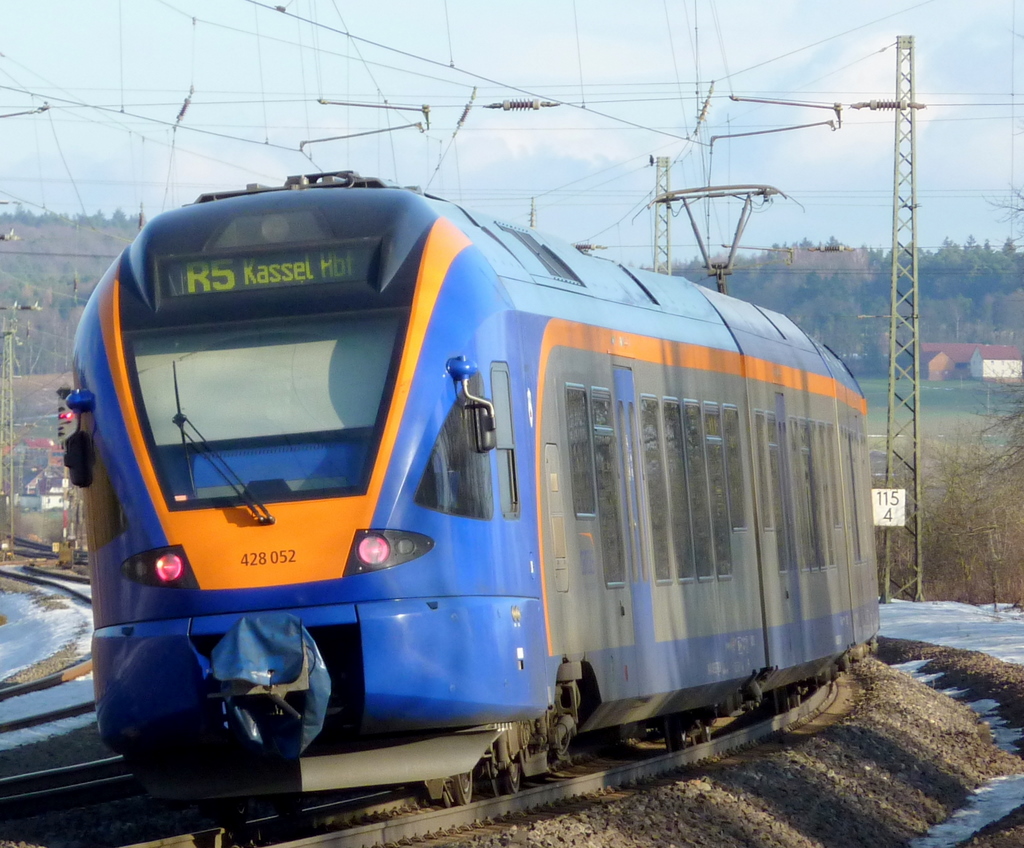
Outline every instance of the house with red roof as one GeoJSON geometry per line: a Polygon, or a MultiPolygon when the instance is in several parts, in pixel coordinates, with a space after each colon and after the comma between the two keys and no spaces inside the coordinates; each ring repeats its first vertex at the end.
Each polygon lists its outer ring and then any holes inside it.
{"type": "Polygon", "coordinates": [[[1011,345],[986,345],[971,343],[922,343],[920,347],[922,363],[922,373],[929,380],[944,380],[967,379],[1002,382],[1020,382],[1022,378],[1022,365],[1020,349],[1011,345]]]}

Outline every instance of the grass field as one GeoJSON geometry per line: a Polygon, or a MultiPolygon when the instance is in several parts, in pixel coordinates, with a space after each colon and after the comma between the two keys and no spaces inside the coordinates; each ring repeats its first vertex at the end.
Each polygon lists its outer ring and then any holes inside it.
{"type": "MultiPolygon", "coordinates": [[[[990,422],[989,415],[998,411],[1005,403],[1006,388],[999,384],[968,381],[922,381],[920,414],[923,438],[946,438],[960,429],[978,430],[990,422]]],[[[868,420],[867,429],[870,443],[876,438],[884,439],[887,431],[888,383],[885,378],[859,380],[868,402],[868,420]]]]}

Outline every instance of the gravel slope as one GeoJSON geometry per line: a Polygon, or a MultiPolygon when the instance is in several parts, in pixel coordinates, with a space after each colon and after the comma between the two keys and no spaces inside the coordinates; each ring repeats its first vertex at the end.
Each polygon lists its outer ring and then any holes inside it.
{"type": "MultiPolygon", "coordinates": [[[[765,751],[748,752],[659,783],[584,800],[562,810],[537,814],[488,828],[480,834],[433,840],[435,845],[493,848],[510,845],[627,848],[643,846],[777,848],[838,848],[903,846],[961,805],[971,790],[993,776],[1024,771],[1024,762],[991,746],[986,729],[967,707],[872,659],[856,665],[850,674],[860,688],[848,717],[811,736],[793,734],[765,751]]],[[[122,845],[210,825],[191,811],[172,811],[144,798],[62,814],[0,823],[0,846],[42,846],[46,848],[86,848],[122,845]]],[[[1013,675],[1002,665],[953,659],[967,672],[976,666],[978,685],[1001,686],[1013,675]]],[[[17,761],[24,771],[40,762],[46,748],[62,748],[69,739],[42,743],[0,760],[5,769],[17,761]]],[[[985,848],[1001,848],[1018,842],[977,842],[985,848]]],[[[887,656],[905,643],[884,647],[887,656]]]]}
{"type": "Polygon", "coordinates": [[[585,809],[470,839],[455,839],[436,843],[461,848],[494,848],[507,845],[624,848],[647,846],[694,846],[722,848],[820,848],[883,848],[903,846],[962,805],[969,791],[993,776],[1024,771],[1024,762],[991,746],[987,731],[969,708],[872,659],[856,666],[852,673],[862,690],[850,717],[817,735],[748,762],[706,769],[675,782],[593,803],[585,809]]]}

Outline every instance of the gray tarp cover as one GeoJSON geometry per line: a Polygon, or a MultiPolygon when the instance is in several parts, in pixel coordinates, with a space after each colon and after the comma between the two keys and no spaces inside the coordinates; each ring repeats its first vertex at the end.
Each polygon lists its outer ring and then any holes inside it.
{"type": "Polygon", "coordinates": [[[222,682],[229,721],[247,746],[263,753],[296,760],[322,729],[331,689],[331,680],[316,644],[297,616],[288,613],[266,612],[241,618],[213,649],[211,656],[213,676],[222,682]],[[231,695],[232,681],[261,686],[270,686],[294,683],[302,673],[304,654],[309,663],[309,689],[288,695],[288,703],[298,710],[300,718],[282,712],[266,694],[231,695]]]}

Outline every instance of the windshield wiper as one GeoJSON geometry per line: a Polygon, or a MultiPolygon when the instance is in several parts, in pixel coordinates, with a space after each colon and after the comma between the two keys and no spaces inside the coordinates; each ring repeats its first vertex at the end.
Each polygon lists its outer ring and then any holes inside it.
{"type": "MultiPolygon", "coordinates": [[[[255,498],[248,487],[219,452],[212,448],[193,423],[181,410],[176,369],[176,362],[171,361],[177,411],[171,420],[181,431],[183,449],[190,445],[199,454],[203,455],[218,474],[232,489],[236,495],[244,504],[259,525],[272,525],[277,521],[264,504],[255,498]],[[186,423],[193,433],[185,432],[186,423]]],[[[187,461],[186,453],[186,462],[192,482],[193,492],[195,487],[191,465],[187,461]]]]}

